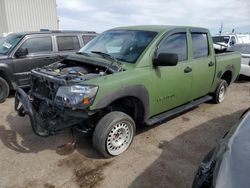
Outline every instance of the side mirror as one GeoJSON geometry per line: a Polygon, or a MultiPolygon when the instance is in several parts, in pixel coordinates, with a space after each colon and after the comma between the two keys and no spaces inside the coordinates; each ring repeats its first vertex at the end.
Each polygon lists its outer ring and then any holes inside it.
{"type": "Polygon", "coordinates": [[[26,48],[20,48],[16,51],[15,55],[17,58],[27,56],[28,54],[28,49],[26,48]]]}
{"type": "Polygon", "coordinates": [[[157,56],[159,57],[154,58],[153,61],[153,65],[156,66],[176,66],[178,62],[178,55],[173,53],[161,53],[157,56]]]}

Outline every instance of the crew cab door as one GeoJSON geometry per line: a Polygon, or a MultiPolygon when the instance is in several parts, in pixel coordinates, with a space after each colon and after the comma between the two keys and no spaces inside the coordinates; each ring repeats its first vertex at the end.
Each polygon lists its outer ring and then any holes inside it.
{"type": "Polygon", "coordinates": [[[30,83],[30,71],[35,68],[40,67],[42,67],[50,64],[56,61],[56,56],[54,52],[53,51],[53,46],[51,36],[31,36],[33,37],[28,37],[24,39],[24,40],[17,48],[17,49],[13,55],[14,73],[14,75],[16,79],[19,86],[28,86],[30,83]],[[27,48],[27,54],[20,56],[17,55],[19,51],[25,51],[27,48]]]}
{"type": "Polygon", "coordinates": [[[152,92],[154,93],[152,103],[153,109],[151,109],[152,114],[150,115],[155,115],[173,108],[185,103],[189,101],[190,95],[190,91],[192,79],[192,68],[190,63],[188,59],[188,43],[186,30],[182,30],[179,32],[174,32],[167,35],[162,39],[157,48],[155,55],[156,56],[161,53],[174,53],[178,55],[178,64],[175,66],[158,66],[153,68],[153,76],[152,85],[153,89],[152,92]]]}
{"type": "Polygon", "coordinates": [[[193,71],[193,78],[191,90],[191,99],[195,99],[203,96],[207,94],[208,94],[209,91],[212,85],[215,75],[215,59],[213,51],[213,47],[212,43],[208,40],[210,36],[208,32],[206,31],[191,31],[190,36],[192,47],[192,56],[191,64],[193,71]]]}

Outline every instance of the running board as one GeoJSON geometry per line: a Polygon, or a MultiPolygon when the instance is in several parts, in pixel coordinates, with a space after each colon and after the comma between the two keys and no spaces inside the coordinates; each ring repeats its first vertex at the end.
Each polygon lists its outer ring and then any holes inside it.
{"type": "Polygon", "coordinates": [[[149,119],[145,122],[146,124],[146,125],[150,126],[163,121],[175,115],[186,111],[203,103],[212,99],[212,96],[207,95],[207,96],[202,97],[196,100],[190,102],[186,104],[173,109],[166,112],[164,112],[149,119]]]}

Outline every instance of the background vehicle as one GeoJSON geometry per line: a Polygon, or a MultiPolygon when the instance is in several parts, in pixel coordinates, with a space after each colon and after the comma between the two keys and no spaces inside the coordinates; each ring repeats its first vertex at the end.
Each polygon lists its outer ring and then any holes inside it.
{"type": "Polygon", "coordinates": [[[213,150],[205,157],[200,166],[194,180],[193,184],[193,188],[208,188],[212,187],[229,188],[239,187],[243,188],[245,187],[249,187],[250,182],[249,177],[250,165],[248,161],[250,153],[249,147],[250,147],[249,139],[250,131],[250,110],[247,110],[242,116],[239,122],[233,127],[213,150]]]}
{"type": "Polygon", "coordinates": [[[236,44],[241,44],[250,43],[250,34],[222,34],[224,35],[213,36],[214,48],[218,50],[222,50],[235,45],[236,44]]]}
{"type": "Polygon", "coordinates": [[[14,33],[10,34],[6,37],[0,43],[0,102],[4,101],[8,95],[10,89],[14,89],[14,90],[18,87],[26,87],[30,85],[30,70],[35,68],[44,66],[52,63],[71,53],[77,52],[81,47],[97,35],[95,32],[82,31],[43,31],[39,32],[14,33]]]}
{"type": "Polygon", "coordinates": [[[227,87],[237,78],[240,68],[240,54],[235,52],[216,54],[213,48],[213,42],[208,30],[203,28],[174,26],[136,26],[117,28],[105,32],[97,37],[80,50],[78,54],[72,54],[62,61],[43,68],[32,70],[32,86],[28,96],[22,89],[18,88],[16,95],[15,108],[21,116],[28,114],[30,118],[32,127],[35,133],[40,136],[48,136],[66,128],[73,127],[84,133],[89,133],[93,135],[93,145],[103,156],[108,157],[119,155],[125,151],[131,143],[135,134],[136,126],[141,124],[152,125],[207,101],[213,99],[215,103],[220,103],[224,100],[227,87]]]}
{"type": "Polygon", "coordinates": [[[236,51],[241,53],[241,66],[240,75],[250,76],[250,44],[238,44],[228,48],[228,51],[236,51]]]}
{"type": "Polygon", "coordinates": [[[238,43],[238,38],[233,34],[231,35],[224,35],[214,36],[212,37],[214,44],[214,48],[219,50],[226,49],[229,47],[234,45],[238,43]]]}

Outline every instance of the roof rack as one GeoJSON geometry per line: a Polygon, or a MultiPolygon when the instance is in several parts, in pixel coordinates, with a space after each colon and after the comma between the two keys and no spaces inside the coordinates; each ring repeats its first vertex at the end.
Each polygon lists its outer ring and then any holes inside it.
{"type": "Polygon", "coordinates": [[[87,34],[96,34],[96,32],[94,31],[84,31],[70,30],[54,30],[44,29],[40,29],[40,32],[45,32],[60,33],[72,33],[79,32],[87,34]]]}

